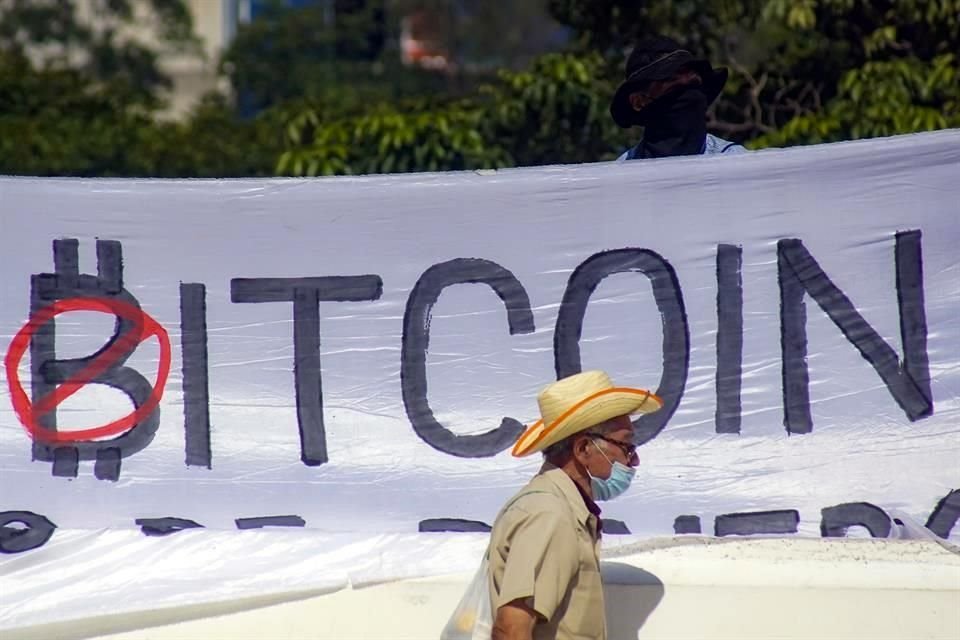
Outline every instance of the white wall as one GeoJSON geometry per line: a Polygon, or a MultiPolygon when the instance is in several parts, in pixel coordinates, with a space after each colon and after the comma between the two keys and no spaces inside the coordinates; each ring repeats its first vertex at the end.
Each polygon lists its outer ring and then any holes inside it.
{"type": "MultiPolygon", "coordinates": [[[[960,556],[931,541],[905,541],[780,539],[724,540],[705,538],[673,538],[647,541],[619,551],[623,556],[607,558],[604,563],[609,640],[628,638],[740,640],[807,640],[811,638],[892,640],[920,638],[954,640],[960,636],[960,556]]],[[[438,637],[472,575],[458,575],[394,582],[362,588],[345,589],[324,595],[287,594],[288,601],[277,604],[252,600],[85,620],[5,632],[5,640],[62,640],[82,638],[101,640],[183,640],[187,638],[255,640],[266,638],[360,640],[379,638],[418,640],[438,637]]]]}

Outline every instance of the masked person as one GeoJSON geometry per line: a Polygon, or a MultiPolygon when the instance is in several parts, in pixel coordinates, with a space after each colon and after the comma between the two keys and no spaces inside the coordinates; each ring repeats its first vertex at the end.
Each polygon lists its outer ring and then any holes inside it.
{"type": "Polygon", "coordinates": [[[596,501],[611,500],[626,491],[632,481],[638,460],[630,415],[657,411],[663,402],[649,391],[615,386],[603,371],[586,371],[549,384],[538,396],[541,419],[526,429],[513,447],[513,455],[520,457],[542,451],[545,460],[539,472],[502,508],[493,526],[488,550],[489,578],[494,640],[570,640],[603,639],[607,635],[599,562],[599,550],[602,525],[596,501]]]}
{"type": "Polygon", "coordinates": [[[725,68],[714,69],[707,60],[697,59],[674,40],[663,36],[655,36],[638,43],[627,60],[624,80],[615,93],[610,108],[613,119],[622,128],[644,126],[643,140],[620,156],[619,160],[707,154],[737,153],[747,151],[743,146],[706,133],[706,111],[720,94],[729,74],[725,68]]]}

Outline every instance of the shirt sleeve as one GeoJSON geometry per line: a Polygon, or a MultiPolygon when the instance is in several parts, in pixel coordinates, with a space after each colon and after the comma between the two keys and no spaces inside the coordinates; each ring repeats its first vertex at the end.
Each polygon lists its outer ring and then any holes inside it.
{"type": "Polygon", "coordinates": [[[721,153],[729,154],[740,153],[747,153],[749,150],[745,147],[741,145],[735,143],[731,143],[722,149],[721,153]]]}
{"type": "Polygon", "coordinates": [[[497,596],[493,603],[494,609],[518,599],[526,600],[529,606],[546,620],[550,620],[565,597],[579,567],[579,554],[576,533],[564,506],[558,499],[542,496],[532,500],[528,499],[513,505],[507,513],[506,528],[497,552],[504,558],[504,569],[497,596]]]}

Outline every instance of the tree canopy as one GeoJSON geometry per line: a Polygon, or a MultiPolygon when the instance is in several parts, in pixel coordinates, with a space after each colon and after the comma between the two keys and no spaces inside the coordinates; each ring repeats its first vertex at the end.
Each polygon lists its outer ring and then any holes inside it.
{"type": "Polygon", "coordinates": [[[753,148],[835,141],[960,126],[960,0],[533,0],[521,3],[492,3],[473,0],[337,0],[292,7],[278,0],[241,29],[220,63],[233,95],[209,95],[184,119],[175,123],[161,117],[167,79],[157,61],[164,51],[199,51],[184,0],[84,0],[104,17],[93,28],[75,0],[0,0],[0,172],[13,174],[178,176],[309,175],[482,168],[608,160],[634,142],[640,132],[618,130],[606,111],[631,44],[644,34],[661,33],[677,38],[697,54],[730,69],[730,81],[710,112],[710,129],[753,148]],[[432,15],[448,65],[439,71],[400,64],[402,17],[432,15]]]}

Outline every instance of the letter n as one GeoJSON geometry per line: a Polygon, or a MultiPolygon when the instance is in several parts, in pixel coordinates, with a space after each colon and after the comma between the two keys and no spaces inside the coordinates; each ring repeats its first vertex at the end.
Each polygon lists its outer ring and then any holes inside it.
{"type": "Polygon", "coordinates": [[[781,334],[784,424],[789,433],[810,433],[813,427],[810,409],[807,351],[805,294],[813,299],[875,370],[908,419],[914,421],[932,415],[934,409],[930,383],[922,271],[921,231],[913,230],[895,234],[896,283],[903,357],[901,362],[896,351],[868,324],[849,299],[830,279],[799,239],[783,239],[778,242],[778,274],[780,289],[781,334]]]}

